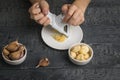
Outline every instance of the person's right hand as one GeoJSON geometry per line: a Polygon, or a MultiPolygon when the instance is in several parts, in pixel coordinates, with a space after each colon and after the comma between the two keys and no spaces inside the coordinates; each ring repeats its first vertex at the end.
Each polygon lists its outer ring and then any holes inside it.
{"type": "Polygon", "coordinates": [[[38,2],[32,5],[33,6],[29,8],[29,11],[31,19],[35,20],[36,22],[44,26],[47,26],[50,22],[49,18],[46,16],[48,14],[49,10],[49,4],[46,2],[48,1],[42,0],[38,2]]]}

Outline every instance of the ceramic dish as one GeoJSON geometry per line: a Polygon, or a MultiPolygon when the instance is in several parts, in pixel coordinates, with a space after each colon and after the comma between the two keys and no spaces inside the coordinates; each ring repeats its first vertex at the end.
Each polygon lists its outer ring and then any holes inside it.
{"type": "MultiPolygon", "coordinates": [[[[26,58],[27,54],[27,50],[25,46],[25,51],[23,52],[25,52],[23,57],[17,60],[13,60],[7,59],[4,55],[2,51],[2,56],[5,62],[12,65],[18,65],[24,62],[26,58]]],[[[18,44],[23,45],[21,43],[18,44]]]]}
{"type": "Polygon", "coordinates": [[[82,43],[77,43],[75,44],[74,44],[70,47],[68,51],[68,55],[71,62],[72,61],[74,64],[79,65],[84,65],[90,62],[93,56],[93,50],[88,44],[82,43]],[[84,60],[82,61],[72,58],[70,53],[72,48],[76,46],[78,46],[79,44],[80,46],[83,45],[87,46],[89,48],[90,56],[87,60],[84,60]]]}
{"type": "Polygon", "coordinates": [[[70,36],[63,42],[57,42],[54,38],[53,40],[52,34],[54,34],[53,29],[52,30],[51,26],[46,26],[48,27],[43,27],[41,33],[42,38],[43,40],[49,47],[60,50],[66,50],[67,49],[73,44],[81,42],[81,41],[83,37],[83,32],[81,28],[82,27],[76,26],[77,27],[70,26],[70,36]]]}

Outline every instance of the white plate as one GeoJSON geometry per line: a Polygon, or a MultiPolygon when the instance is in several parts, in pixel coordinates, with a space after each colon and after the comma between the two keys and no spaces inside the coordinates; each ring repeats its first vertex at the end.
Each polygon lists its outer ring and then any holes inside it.
{"type": "Polygon", "coordinates": [[[41,33],[42,38],[43,40],[49,47],[60,50],[66,50],[67,49],[72,45],[76,43],[82,42],[81,41],[83,37],[83,33],[82,29],[78,26],[75,27],[71,26],[70,27],[70,36],[63,42],[59,42],[57,41],[52,37],[53,33],[53,28],[52,30],[51,26],[46,26],[48,27],[43,27],[41,33]]]}

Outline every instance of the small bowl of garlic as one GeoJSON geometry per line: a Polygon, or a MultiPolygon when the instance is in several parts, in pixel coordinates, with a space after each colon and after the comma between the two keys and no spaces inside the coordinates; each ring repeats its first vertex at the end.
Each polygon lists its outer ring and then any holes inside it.
{"type": "Polygon", "coordinates": [[[93,56],[93,50],[88,44],[82,43],[78,43],[73,45],[69,48],[68,52],[69,58],[74,64],[80,65],[84,65],[88,63],[89,63],[93,56]]]}
{"type": "Polygon", "coordinates": [[[18,43],[17,39],[16,41],[11,42],[7,45],[4,47],[3,48],[2,52],[2,56],[5,62],[12,65],[18,65],[22,63],[23,63],[26,58],[27,54],[27,50],[25,46],[23,44],[19,43],[18,43]]]}

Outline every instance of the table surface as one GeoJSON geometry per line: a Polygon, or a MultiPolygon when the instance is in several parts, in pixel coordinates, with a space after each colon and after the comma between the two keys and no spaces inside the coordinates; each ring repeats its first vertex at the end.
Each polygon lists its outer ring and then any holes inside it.
{"type": "MultiPolygon", "coordinates": [[[[86,20],[81,26],[82,29],[84,33],[84,36],[82,42],[84,42],[90,44],[94,51],[94,56],[90,63],[84,66],[78,66],[69,61],[67,53],[67,50],[63,51],[56,50],[49,47],[45,44],[41,38],[41,25],[38,24],[29,18],[29,15],[28,10],[31,5],[28,0],[4,0],[0,1],[0,48],[2,52],[3,45],[4,46],[11,41],[18,39],[19,41],[25,45],[26,45],[28,52],[27,58],[23,64],[16,66],[12,66],[5,63],[0,52],[0,80],[120,80],[120,43],[119,45],[120,39],[120,0],[93,0],[86,11],[85,16],[86,20]],[[50,61],[50,65],[47,67],[43,67],[36,69],[35,67],[41,57],[48,57],[50,61]]],[[[61,12],[61,6],[66,3],[70,3],[73,1],[67,0],[49,0],[50,8],[51,12],[58,14],[61,12]]]]}

